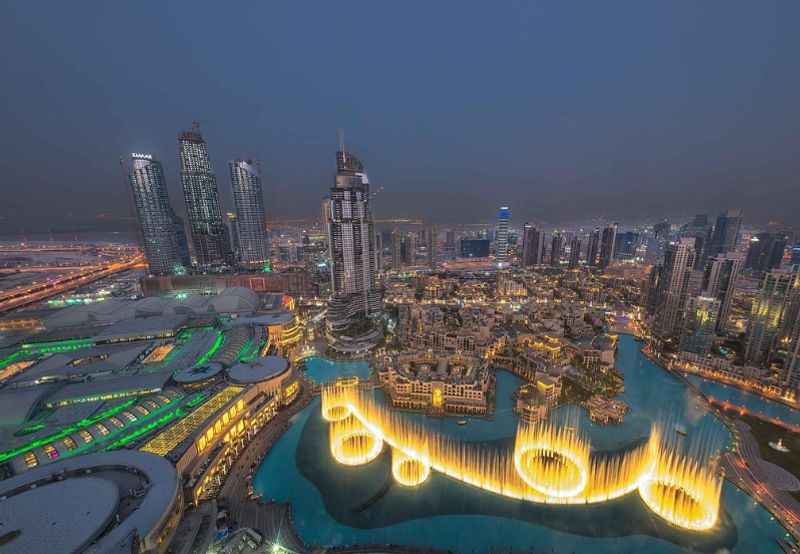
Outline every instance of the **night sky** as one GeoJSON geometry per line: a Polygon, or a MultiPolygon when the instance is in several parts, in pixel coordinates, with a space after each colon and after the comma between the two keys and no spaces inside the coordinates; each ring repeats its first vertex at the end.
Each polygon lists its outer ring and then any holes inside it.
{"type": "Polygon", "coordinates": [[[95,226],[124,227],[129,212],[118,158],[133,151],[151,152],[164,162],[176,209],[183,211],[177,173],[176,134],[197,119],[209,144],[225,206],[230,207],[226,160],[249,155],[262,159],[269,218],[315,216],[334,172],[337,128],[344,128],[346,145],[364,161],[374,185],[385,188],[375,199],[376,215],[424,217],[443,222],[490,220],[501,203],[511,205],[516,223],[529,219],[554,224],[592,217],[632,219],[743,207],[746,222],[799,222],[800,195],[800,1],[640,1],[605,2],[344,2],[5,2],[0,23],[0,95],[0,233],[95,226]]]}

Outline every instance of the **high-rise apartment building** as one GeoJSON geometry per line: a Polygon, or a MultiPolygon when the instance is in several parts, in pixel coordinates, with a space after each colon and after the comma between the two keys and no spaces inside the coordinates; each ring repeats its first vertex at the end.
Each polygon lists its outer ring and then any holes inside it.
{"type": "Polygon", "coordinates": [[[269,250],[266,229],[266,221],[260,170],[257,162],[239,159],[228,162],[230,175],[233,199],[236,211],[236,222],[238,254],[238,262],[241,267],[252,270],[262,269],[269,260],[269,250]]]}
{"type": "Polygon", "coordinates": [[[495,254],[498,265],[503,266],[508,265],[509,228],[510,224],[511,212],[509,207],[504,206],[499,209],[497,227],[495,239],[495,254]]]}
{"type": "Polygon", "coordinates": [[[720,301],[715,298],[700,296],[689,297],[686,307],[680,344],[681,350],[703,355],[707,355],[712,348],[716,334],[717,318],[720,311],[720,301]]]}
{"type": "Polygon", "coordinates": [[[750,363],[763,364],[769,361],[770,353],[775,346],[775,342],[786,323],[784,318],[798,274],[794,272],[774,270],[764,275],[761,287],[753,302],[747,331],[745,347],[745,361],[750,363]]]}
{"type": "Polygon", "coordinates": [[[741,258],[733,254],[723,254],[712,257],[707,263],[704,275],[702,288],[705,296],[715,298],[720,302],[720,310],[716,318],[717,332],[723,333],[726,329],[730,313],[730,309],[734,294],[739,273],[742,266],[741,258]]]}
{"type": "Polygon", "coordinates": [[[396,271],[402,267],[403,261],[403,234],[398,229],[394,229],[392,233],[392,269],[396,271]]]}
{"type": "Polygon", "coordinates": [[[745,261],[745,268],[759,272],[764,272],[779,268],[782,261],[788,238],[786,235],[777,233],[758,233],[750,239],[747,254],[745,261]]]}
{"type": "Polygon", "coordinates": [[[600,243],[598,261],[598,266],[602,268],[607,268],[611,263],[614,257],[615,243],[618,226],[615,222],[613,225],[608,226],[603,229],[600,238],[600,243]]]}
{"type": "Polygon", "coordinates": [[[786,353],[786,361],[784,365],[784,384],[790,387],[796,391],[800,390],[800,275],[796,275],[789,293],[788,305],[785,311],[783,329],[781,333],[781,340],[787,344],[786,353]]]}
{"type": "Polygon", "coordinates": [[[533,225],[526,223],[523,230],[522,267],[529,267],[542,263],[542,254],[544,243],[544,233],[536,229],[533,225]]]}
{"type": "Polygon", "coordinates": [[[720,214],[717,218],[709,243],[707,254],[708,257],[735,251],[739,240],[740,232],[742,221],[742,210],[729,210],[720,214]]]}
{"type": "Polygon", "coordinates": [[[133,153],[130,158],[128,176],[137,215],[143,250],[149,265],[150,274],[165,275],[174,273],[181,264],[180,247],[175,227],[178,222],[170,203],[162,165],[149,154],[133,153]]]}
{"type": "Polygon", "coordinates": [[[581,246],[581,241],[578,235],[572,237],[570,243],[570,247],[569,268],[572,269],[579,267],[581,246]]]}
{"type": "Polygon", "coordinates": [[[427,243],[426,247],[427,261],[427,265],[431,268],[436,268],[437,252],[437,230],[435,226],[429,226],[426,235],[427,243]]]}
{"type": "Polygon", "coordinates": [[[382,309],[382,295],[376,279],[375,234],[370,204],[370,188],[367,174],[362,164],[355,156],[341,149],[336,153],[337,169],[334,185],[331,189],[325,217],[329,240],[329,253],[332,264],[331,277],[332,296],[329,302],[327,322],[331,330],[344,330],[355,319],[378,314],[382,309]]]}
{"type": "Polygon", "coordinates": [[[224,222],[215,175],[209,157],[207,145],[199,130],[199,126],[195,122],[191,131],[183,132],[178,136],[180,172],[192,244],[197,265],[203,269],[232,263],[232,255],[227,228],[224,222]]]}
{"type": "Polygon", "coordinates": [[[587,253],[587,265],[591,267],[599,266],[599,259],[601,236],[601,232],[599,228],[595,228],[589,238],[589,243],[587,253]]]}
{"type": "Polygon", "coordinates": [[[564,248],[564,238],[563,234],[555,230],[552,237],[551,245],[550,260],[550,265],[554,267],[559,267],[564,248]]]}
{"type": "Polygon", "coordinates": [[[693,239],[685,238],[667,245],[664,255],[664,260],[658,280],[658,289],[655,300],[655,323],[654,328],[656,333],[664,337],[669,337],[677,334],[681,326],[688,296],[689,283],[694,263],[695,252],[693,239]]]}

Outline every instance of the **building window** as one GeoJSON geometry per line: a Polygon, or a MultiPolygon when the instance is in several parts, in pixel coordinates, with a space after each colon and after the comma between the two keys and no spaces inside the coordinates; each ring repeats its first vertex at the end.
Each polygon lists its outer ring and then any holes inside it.
{"type": "Polygon", "coordinates": [[[30,468],[36,467],[38,464],[38,460],[36,456],[33,452],[29,451],[24,456],[24,461],[27,467],[30,468]]]}
{"type": "Polygon", "coordinates": [[[110,432],[108,428],[104,425],[101,423],[96,423],[95,428],[99,431],[102,436],[107,436],[110,432]]]}
{"type": "Polygon", "coordinates": [[[84,442],[85,443],[87,444],[93,441],[93,437],[88,431],[84,430],[79,430],[78,434],[84,442]]]}
{"type": "Polygon", "coordinates": [[[72,450],[76,449],[78,446],[76,442],[72,438],[68,436],[63,439],[63,442],[67,449],[71,451],[72,450]]]}
{"type": "Polygon", "coordinates": [[[57,452],[56,448],[51,445],[44,445],[43,450],[47,456],[50,460],[54,460],[58,459],[59,455],[58,450],[57,452]]]}

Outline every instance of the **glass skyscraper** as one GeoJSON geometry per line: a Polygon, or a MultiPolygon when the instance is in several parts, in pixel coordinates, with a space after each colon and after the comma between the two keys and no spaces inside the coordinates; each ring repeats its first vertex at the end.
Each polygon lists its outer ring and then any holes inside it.
{"type": "Polygon", "coordinates": [[[182,132],[178,137],[180,172],[192,244],[197,265],[203,269],[231,263],[232,257],[227,230],[223,220],[216,179],[209,157],[207,145],[195,123],[191,131],[182,132]]]}
{"type": "Polygon", "coordinates": [[[174,273],[181,265],[180,249],[175,227],[178,222],[170,203],[162,165],[149,154],[133,153],[130,160],[128,176],[136,209],[142,245],[151,273],[157,275],[164,275],[174,273]]]}
{"type": "Polygon", "coordinates": [[[249,269],[262,269],[269,258],[269,250],[265,226],[265,213],[261,179],[258,163],[251,160],[234,160],[229,162],[229,166],[233,199],[236,211],[236,218],[235,225],[236,229],[239,263],[243,267],[249,269]]]}
{"type": "Polygon", "coordinates": [[[719,215],[710,240],[707,257],[725,253],[732,252],[736,249],[739,239],[742,220],[742,210],[729,210],[719,215]]]}
{"type": "Polygon", "coordinates": [[[374,315],[382,311],[382,295],[376,280],[375,232],[370,205],[370,190],[368,177],[361,162],[354,156],[342,149],[337,152],[337,169],[334,186],[330,189],[330,198],[324,203],[324,213],[329,239],[329,252],[331,263],[331,280],[332,294],[329,304],[327,321],[331,330],[343,330],[356,318],[374,315]]]}

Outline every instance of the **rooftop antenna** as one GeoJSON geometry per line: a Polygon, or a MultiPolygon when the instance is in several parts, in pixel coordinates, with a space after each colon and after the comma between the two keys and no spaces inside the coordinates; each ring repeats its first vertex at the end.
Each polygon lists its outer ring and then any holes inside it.
{"type": "Polygon", "coordinates": [[[338,137],[339,147],[339,151],[341,151],[344,155],[346,160],[346,154],[344,142],[344,135],[343,131],[340,127],[337,131],[338,137]]]}

